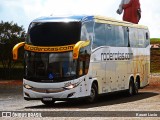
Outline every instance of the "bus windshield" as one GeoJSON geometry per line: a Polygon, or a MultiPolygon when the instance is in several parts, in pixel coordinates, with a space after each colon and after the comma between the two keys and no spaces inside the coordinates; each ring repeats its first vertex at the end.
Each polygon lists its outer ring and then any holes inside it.
{"type": "Polygon", "coordinates": [[[26,42],[27,44],[31,44],[37,46],[61,46],[75,44],[80,40],[81,24],[80,22],[35,22],[34,24],[34,22],[30,24],[28,31],[26,42]]]}
{"type": "Polygon", "coordinates": [[[76,75],[76,70],[77,62],[72,60],[72,52],[58,53],[37,53],[33,52],[25,51],[25,75],[26,79],[29,79],[33,81],[35,80],[36,81],[43,82],[44,79],[44,82],[56,82],[64,81],[68,80],[75,79],[76,75]]]}
{"type": "MultiPolygon", "coordinates": [[[[24,78],[32,81],[39,82],[61,82],[70,80],[78,78],[80,76],[87,74],[89,66],[90,55],[90,51],[86,51],[91,47],[84,47],[86,48],[81,48],[81,51],[78,60],[73,60],[73,51],[65,52],[39,52],[25,51],[25,73],[24,78]]],[[[48,46],[46,47],[55,46],[63,46],[76,44],[80,40],[81,36],[81,23],[79,22],[42,22],[37,23],[39,22],[35,23],[31,23],[29,27],[26,42],[26,44],[37,46],[48,46]]]]}

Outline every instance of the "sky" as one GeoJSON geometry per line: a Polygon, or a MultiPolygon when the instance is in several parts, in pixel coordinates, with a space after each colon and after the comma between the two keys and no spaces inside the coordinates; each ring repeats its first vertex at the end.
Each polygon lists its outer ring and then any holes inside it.
{"type": "MultiPolygon", "coordinates": [[[[3,22],[10,21],[8,22],[13,21],[14,23],[18,23],[19,26],[23,25],[25,29],[26,32],[30,23],[30,22],[36,18],[44,16],[57,15],[68,15],[66,14],[73,15],[79,14],[92,15],[99,15],[113,18],[118,20],[122,20],[122,15],[118,15],[115,10],[117,10],[121,0],[0,0],[0,21],[5,21],[3,22]]],[[[150,33],[151,38],[160,38],[160,10],[159,6],[160,4],[160,0],[140,0],[142,12],[142,16],[140,21],[139,24],[144,25],[149,27],[150,33]]]]}

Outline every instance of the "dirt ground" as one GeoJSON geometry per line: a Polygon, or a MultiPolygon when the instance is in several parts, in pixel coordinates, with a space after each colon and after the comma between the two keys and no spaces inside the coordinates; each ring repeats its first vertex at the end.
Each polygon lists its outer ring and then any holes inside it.
{"type": "MultiPolygon", "coordinates": [[[[151,74],[150,77],[150,84],[146,87],[144,89],[140,89],[140,90],[139,94],[131,97],[127,97],[124,95],[120,94],[112,95],[108,95],[100,98],[97,103],[91,104],[87,104],[82,101],[80,102],[58,102],[53,106],[55,107],[51,106],[48,107],[41,103],[41,101],[25,101],[23,98],[22,80],[11,80],[5,81],[0,80],[0,110],[3,111],[20,111],[24,112],[26,111],[30,111],[34,112],[43,111],[42,113],[46,112],[46,114],[52,115],[53,113],[59,116],[60,117],[47,117],[47,119],[64,120],[82,120],[93,119],[97,120],[102,119],[108,120],[112,119],[117,120],[121,119],[126,120],[135,120],[138,118],[139,120],[143,119],[148,120],[152,119],[156,120],[160,119],[160,118],[156,117],[119,117],[121,116],[128,116],[128,114],[124,112],[131,112],[129,116],[136,115],[136,111],[142,112],[149,111],[153,112],[154,111],[160,115],[160,83],[160,74],[151,74]],[[76,112],[81,115],[81,117],[64,117],[63,111],[66,115],[71,114],[70,116],[72,116],[72,113],[76,112]],[[111,113],[109,118],[107,117],[103,117],[104,115],[110,113],[111,113]],[[120,116],[115,118],[114,117],[116,116],[120,116]],[[90,114],[90,111],[94,111],[92,112],[90,114]],[[98,115],[102,117],[96,117],[98,116],[98,115]],[[85,116],[89,116],[90,117],[85,117],[85,116]],[[117,111],[117,115],[116,114],[117,111]]],[[[46,119],[45,117],[43,118],[39,118],[42,119],[46,119]]],[[[22,119],[20,118],[13,118],[16,119],[22,119]]]]}
{"type": "Polygon", "coordinates": [[[160,86],[160,74],[151,74],[150,76],[150,80],[149,81],[151,86],[160,86]]]}

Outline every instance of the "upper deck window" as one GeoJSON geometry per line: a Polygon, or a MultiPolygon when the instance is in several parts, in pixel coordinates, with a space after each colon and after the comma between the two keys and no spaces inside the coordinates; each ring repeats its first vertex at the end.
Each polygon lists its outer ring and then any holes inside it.
{"type": "Polygon", "coordinates": [[[106,46],[121,47],[128,47],[128,34],[127,27],[118,26],[109,24],[97,23],[95,23],[94,30],[95,38],[94,36],[93,44],[92,48],[94,49],[94,48],[102,46],[106,46]]]}
{"type": "Polygon", "coordinates": [[[31,24],[28,30],[28,33],[26,42],[32,44],[36,46],[62,46],[67,45],[76,44],[80,39],[81,23],[79,22],[48,22],[44,23],[41,22],[37,23],[31,23],[31,24]]]}

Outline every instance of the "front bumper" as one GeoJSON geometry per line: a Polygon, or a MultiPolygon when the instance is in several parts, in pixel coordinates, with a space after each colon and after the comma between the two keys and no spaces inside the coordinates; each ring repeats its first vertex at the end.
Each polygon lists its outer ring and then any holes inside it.
{"type": "Polygon", "coordinates": [[[44,98],[51,98],[55,100],[65,100],[81,98],[88,96],[90,95],[87,95],[86,90],[83,91],[82,88],[83,85],[81,84],[84,84],[82,80],[78,80],[78,79],[73,81],[69,81],[71,82],[71,84],[80,82],[78,83],[81,83],[76,86],[76,87],[69,89],[64,88],[64,84],[68,83],[67,82],[57,83],[40,83],[34,82],[24,79],[23,82],[23,91],[24,99],[27,100],[42,100],[44,98]],[[25,85],[29,86],[26,89],[25,85]]]}

